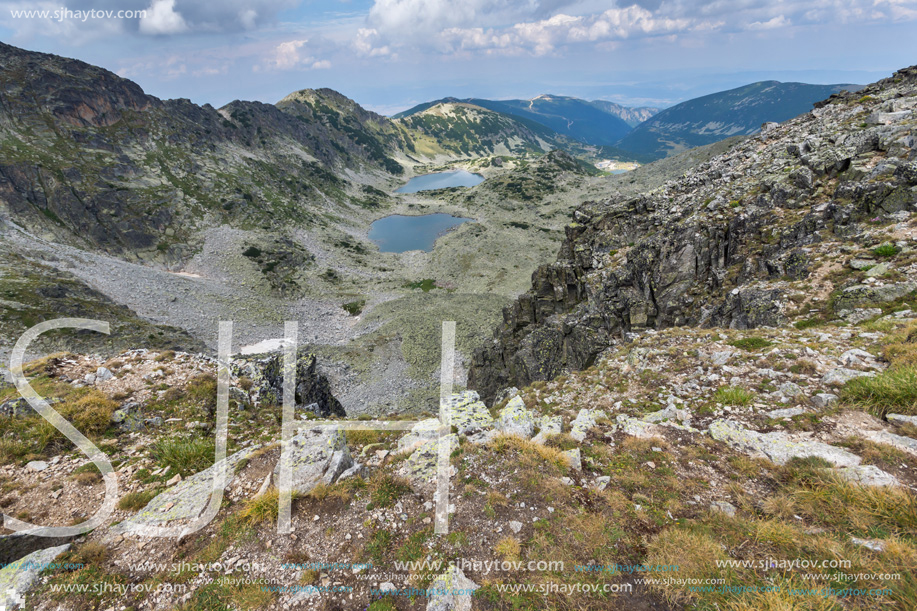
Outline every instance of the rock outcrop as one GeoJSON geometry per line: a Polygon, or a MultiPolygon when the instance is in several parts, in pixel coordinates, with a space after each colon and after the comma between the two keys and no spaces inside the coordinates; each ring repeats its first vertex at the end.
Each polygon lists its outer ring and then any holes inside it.
{"type": "MultiPolygon", "coordinates": [[[[291,489],[301,494],[307,493],[321,483],[328,485],[335,483],[342,474],[354,466],[344,434],[337,428],[322,427],[313,429],[301,429],[290,441],[290,447],[284,450],[289,451],[292,470],[291,489]]],[[[280,483],[280,471],[283,460],[282,458],[274,469],[274,480],[280,483]]]]}
{"type": "MultiPolygon", "coordinates": [[[[583,204],[574,214],[557,262],[540,267],[532,276],[532,289],[503,310],[503,323],[495,332],[494,341],[475,352],[468,382],[488,401],[505,387],[552,379],[565,371],[588,368],[613,340],[637,329],[677,326],[715,326],[743,329],[780,325],[786,321],[785,280],[805,279],[815,272],[809,249],[824,240],[858,235],[862,223],[915,208],[917,177],[914,128],[917,123],[917,67],[911,67],[854,94],[838,93],[810,112],[749,139],[648,194],[583,204]]],[[[842,287],[837,300],[844,308],[896,299],[914,291],[912,284],[890,281],[866,287],[842,287]]]]}
{"type": "MultiPolygon", "coordinates": [[[[315,355],[303,352],[298,355],[296,366],[295,406],[297,410],[305,410],[323,418],[334,415],[342,417],[347,416],[344,408],[331,391],[330,383],[325,376],[318,371],[317,359],[315,355]]],[[[249,378],[253,384],[249,394],[254,403],[281,405],[283,397],[283,355],[278,354],[259,359],[236,361],[233,365],[237,375],[249,378]]]]}

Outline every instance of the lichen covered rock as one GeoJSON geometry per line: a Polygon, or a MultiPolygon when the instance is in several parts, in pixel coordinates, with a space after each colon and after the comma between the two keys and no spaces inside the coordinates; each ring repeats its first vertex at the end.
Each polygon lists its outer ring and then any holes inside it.
{"type": "MultiPolygon", "coordinates": [[[[441,440],[434,439],[421,444],[404,462],[398,473],[421,486],[434,483],[438,472],[439,448],[441,443],[445,445],[447,454],[451,454],[452,450],[458,446],[458,437],[454,434],[442,436],[441,440]]],[[[451,474],[452,469],[451,464],[448,468],[451,474]]]]}
{"type": "Polygon", "coordinates": [[[496,429],[505,434],[514,435],[528,439],[534,434],[535,422],[533,415],[526,407],[522,399],[517,396],[510,400],[504,408],[500,410],[499,417],[495,425],[496,429]]]}
{"type": "MultiPolygon", "coordinates": [[[[292,471],[291,489],[302,494],[307,493],[320,483],[333,484],[341,474],[353,466],[353,460],[350,454],[345,435],[337,427],[317,427],[313,429],[304,428],[298,431],[282,452],[289,452],[292,471]]],[[[282,457],[275,469],[275,481],[280,482],[280,470],[283,461],[282,457]]]]}
{"type": "Polygon", "coordinates": [[[468,435],[491,428],[495,423],[487,407],[480,401],[478,393],[473,391],[466,391],[451,396],[443,400],[443,406],[447,413],[450,424],[456,428],[459,434],[468,435]]]}
{"type": "Polygon", "coordinates": [[[576,418],[572,421],[571,426],[570,435],[576,440],[581,442],[585,439],[587,434],[590,429],[596,426],[598,419],[607,417],[604,411],[587,409],[581,409],[576,418]]]}
{"type": "Polygon", "coordinates": [[[726,420],[717,420],[709,425],[709,434],[716,440],[725,442],[732,447],[753,455],[762,455],[778,465],[783,465],[793,458],[819,457],[838,467],[852,467],[860,464],[860,457],[842,448],[816,441],[795,441],[782,432],[764,433],[749,430],[734,422],[726,420]]]}

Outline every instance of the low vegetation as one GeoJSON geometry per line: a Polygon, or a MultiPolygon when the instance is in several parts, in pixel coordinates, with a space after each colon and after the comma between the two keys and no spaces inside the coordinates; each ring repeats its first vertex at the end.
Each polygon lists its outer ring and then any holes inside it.
{"type": "Polygon", "coordinates": [[[215,445],[212,438],[190,438],[174,437],[160,440],[151,447],[150,454],[159,465],[167,468],[173,473],[177,473],[186,476],[202,471],[213,465],[215,458],[215,445]]]}
{"type": "Polygon", "coordinates": [[[752,336],[729,341],[728,344],[746,351],[757,351],[772,346],[773,342],[764,338],[752,336]]]}

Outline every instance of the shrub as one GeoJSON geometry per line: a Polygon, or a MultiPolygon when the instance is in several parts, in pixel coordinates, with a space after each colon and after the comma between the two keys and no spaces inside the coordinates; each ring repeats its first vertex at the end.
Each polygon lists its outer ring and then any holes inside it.
{"type": "Polygon", "coordinates": [[[366,302],[365,300],[358,300],[352,302],[346,303],[342,306],[344,310],[348,312],[350,315],[355,316],[361,314],[365,306],[366,302]]]}
{"type": "Polygon", "coordinates": [[[872,253],[877,256],[885,258],[890,258],[895,256],[899,253],[899,249],[893,244],[889,243],[885,243],[873,249],[872,248],[872,253]]]}

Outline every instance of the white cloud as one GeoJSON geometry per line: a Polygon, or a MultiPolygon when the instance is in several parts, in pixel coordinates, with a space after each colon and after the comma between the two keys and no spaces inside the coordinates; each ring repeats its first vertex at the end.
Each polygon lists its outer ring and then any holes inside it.
{"type": "Polygon", "coordinates": [[[273,53],[265,66],[256,66],[256,71],[264,68],[271,70],[314,69],[328,69],[332,66],[328,59],[319,60],[310,52],[307,46],[309,40],[303,39],[284,42],[279,44],[274,48],[273,53]]]}
{"type": "Polygon", "coordinates": [[[378,31],[373,28],[360,28],[352,45],[359,55],[368,56],[387,56],[391,54],[391,50],[389,46],[384,44],[380,44],[381,38],[378,31]]]}
{"type": "Polygon", "coordinates": [[[152,4],[147,8],[145,17],[140,20],[139,31],[144,34],[157,35],[166,35],[186,32],[189,28],[182,15],[175,10],[175,0],[153,0],[152,4]]]}
{"type": "Polygon", "coordinates": [[[506,28],[451,28],[442,32],[442,39],[457,50],[504,50],[511,53],[530,52],[540,56],[549,53],[561,46],[586,43],[608,43],[634,37],[662,35],[697,29],[710,29],[718,25],[710,22],[697,22],[686,18],[674,19],[654,16],[652,11],[633,5],[625,8],[610,9],[600,14],[588,16],[555,15],[548,19],[532,22],[518,23],[506,28]]]}
{"type": "Polygon", "coordinates": [[[784,16],[786,15],[778,15],[767,21],[758,21],[747,24],[747,30],[768,30],[788,27],[791,25],[791,21],[784,16]]]}
{"type": "Polygon", "coordinates": [[[313,62],[315,58],[308,56],[303,56],[300,52],[301,48],[309,41],[306,40],[298,40],[294,41],[290,41],[279,44],[275,49],[276,53],[273,62],[273,67],[281,70],[294,68],[303,63],[313,62]]]}
{"type": "Polygon", "coordinates": [[[239,22],[244,28],[250,30],[255,28],[256,26],[258,14],[256,10],[249,8],[239,12],[239,22]]]}
{"type": "Polygon", "coordinates": [[[715,31],[776,30],[794,25],[822,25],[837,23],[899,21],[917,19],[917,0],[696,0],[375,0],[367,18],[365,31],[373,31],[373,36],[359,36],[354,46],[363,55],[390,53],[401,47],[435,49],[442,52],[469,51],[547,54],[565,45],[588,43],[602,45],[643,36],[676,36],[686,32],[715,31]]]}
{"type": "Polygon", "coordinates": [[[518,19],[535,11],[540,3],[535,0],[376,0],[368,16],[368,25],[386,35],[398,36],[404,39],[413,39],[422,38],[449,28],[495,25],[501,21],[518,19]]]}

